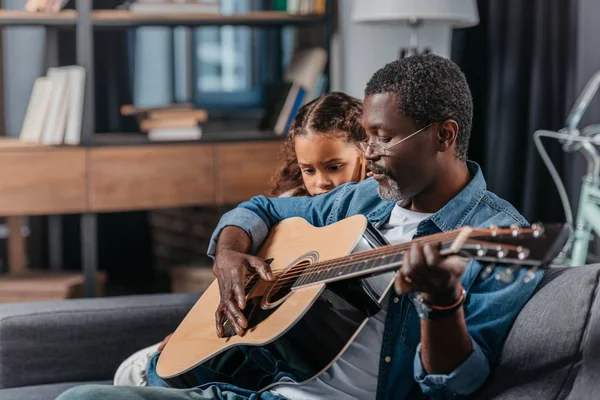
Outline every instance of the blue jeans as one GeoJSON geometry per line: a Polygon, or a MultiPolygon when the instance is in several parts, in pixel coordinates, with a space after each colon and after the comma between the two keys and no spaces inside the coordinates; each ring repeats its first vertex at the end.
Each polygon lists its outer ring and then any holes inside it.
{"type": "Polygon", "coordinates": [[[184,389],[202,387],[210,383],[230,384],[226,387],[233,387],[232,383],[242,388],[258,390],[280,380],[285,377],[294,381],[298,380],[291,374],[281,370],[289,370],[265,348],[250,346],[238,346],[196,367],[183,377],[177,378],[167,383],[157,374],[156,367],[160,353],[155,354],[150,360],[147,372],[148,387],[171,387],[184,389]],[[227,373],[221,373],[216,371],[227,371],[227,373]]]}
{"type": "Polygon", "coordinates": [[[259,393],[246,391],[229,385],[218,384],[220,385],[210,385],[204,388],[184,389],[175,389],[160,387],[121,387],[98,385],[88,385],[76,387],[67,391],[58,397],[56,400],[284,400],[283,398],[273,395],[268,392],[259,393]]]}
{"type": "MultiPolygon", "coordinates": [[[[219,381],[218,373],[201,366],[195,368],[193,375],[194,382],[187,382],[190,388],[184,389],[173,389],[156,373],[156,364],[159,357],[159,352],[151,358],[148,368],[147,375],[148,387],[120,387],[97,385],[87,385],[74,388],[62,394],[57,400],[180,400],[286,400],[267,392],[259,393],[223,383],[214,383],[219,381]]],[[[250,353],[256,353],[251,349],[250,353]]]]}

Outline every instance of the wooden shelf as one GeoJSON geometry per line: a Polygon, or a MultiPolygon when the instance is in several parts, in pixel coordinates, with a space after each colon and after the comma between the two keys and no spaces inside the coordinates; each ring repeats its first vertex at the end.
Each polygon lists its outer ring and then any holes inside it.
{"type": "Polygon", "coordinates": [[[273,132],[268,131],[248,130],[239,130],[241,131],[221,132],[204,132],[201,139],[197,140],[154,141],[149,140],[146,134],[142,133],[102,133],[94,135],[93,147],[122,146],[134,146],[147,145],[151,146],[162,145],[176,145],[178,144],[185,145],[207,143],[250,142],[271,141],[281,141],[286,137],[277,135],[273,132]]]}
{"type": "Polygon", "coordinates": [[[74,10],[66,10],[56,13],[39,13],[17,10],[0,10],[0,26],[75,26],[77,22],[78,13],[74,10]]]}
{"type": "Polygon", "coordinates": [[[166,15],[134,13],[122,10],[99,10],[92,12],[92,21],[94,26],[107,28],[114,27],[159,26],[220,26],[224,25],[245,26],[259,26],[304,25],[317,24],[325,21],[324,15],[294,15],[283,12],[275,11],[259,11],[241,14],[226,15],[214,14],[172,14],[166,15]]]}
{"type": "MultiPolygon", "coordinates": [[[[95,27],[104,28],[134,27],[141,26],[271,26],[294,25],[310,25],[325,22],[325,16],[313,14],[309,15],[294,15],[278,11],[259,11],[241,14],[226,15],[206,14],[171,14],[167,15],[134,13],[123,10],[98,10],[92,12],[92,22],[95,27]]],[[[78,13],[74,10],[65,10],[58,13],[39,13],[17,10],[0,10],[0,26],[28,26],[71,27],[77,25],[78,13]]]]}

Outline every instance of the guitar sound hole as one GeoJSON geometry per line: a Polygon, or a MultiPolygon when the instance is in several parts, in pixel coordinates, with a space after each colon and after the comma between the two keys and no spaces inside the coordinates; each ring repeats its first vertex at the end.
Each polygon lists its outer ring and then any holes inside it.
{"type": "Polygon", "coordinates": [[[313,263],[313,258],[304,259],[297,263],[296,263],[279,276],[275,283],[272,284],[267,293],[263,299],[263,308],[271,308],[276,307],[290,295],[291,289],[307,267],[313,263]]]}

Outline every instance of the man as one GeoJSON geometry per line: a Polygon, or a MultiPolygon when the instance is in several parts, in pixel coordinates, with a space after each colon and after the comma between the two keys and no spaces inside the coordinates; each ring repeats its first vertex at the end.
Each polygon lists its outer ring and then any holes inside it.
{"type": "MultiPolygon", "coordinates": [[[[288,217],[301,216],[316,226],[323,226],[357,214],[364,214],[382,233],[390,243],[406,242],[413,238],[467,226],[485,227],[528,223],[513,207],[488,191],[480,167],[466,160],[472,117],[472,99],[465,77],[453,62],[437,56],[424,54],[393,62],[376,72],[367,85],[363,110],[363,123],[370,140],[362,146],[374,177],[360,183],[343,185],[327,194],[309,198],[268,199],[260,196],[242,204],[223,217],[213,236],[209,253],[215,257],[214,271],[219,283],[221,300],[216,316],[217,330],[221,335],[223,318],[228,318],[241,336],[247,323],[240,311],[245,305],[242,283],[248,271],[257,271],[266,281],[274,278],[263,261],[251,255],[259,248],[272,226],[288,217]]],[[[497,360],[504,339],[517,314],[530,297],[541,277],[541,272],[527,285],[520,270],[514,282],[507,285],[493,279],[479,279],[482,266],[477,262],[464,263],[455,257],[441,258],[435,246],[413,246],[404,258],[404,264],[397,274],[369,278],[369,285],[383,294],[393,279],[394,290],[387,293],[380,312],[373,316],[337,362],[317,379],[298,385],[287,379],[266,394],[249,393],[227,385],[207,385],[184,391],[160,388],[116,389],[96,387],[76,389],[65,394],[59,399],[235,399],[324,398],[347,399],[386,399],[453,398],[471,395],[483,384],[497,360]]]]}

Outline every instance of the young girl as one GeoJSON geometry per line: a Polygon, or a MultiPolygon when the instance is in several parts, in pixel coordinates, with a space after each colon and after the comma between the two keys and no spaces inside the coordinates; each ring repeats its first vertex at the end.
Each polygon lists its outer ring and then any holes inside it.
{"type": "MultiPolygon", "coordinates": [[[[302,107],[293,121],[288,139],[284,144],[282,164],[272,180],[273,186],[270,193],[271,197],[313,196],[325,193],[347,182],[356,182],[365,179],[366,163],[358,143],[366,139],[366,134],[361,124],[362,106],[360,101],[343,93],[332,92],[312,101],[302,107]]],[[[147,386],[149,379],[151,387],[162,380],[152,371],[147,372],[150,359],[161,351],[169,340],[170,334],[160,343],[137,352],[122,363],[115,374],[114,384],[121,386],[147,386]]]]}
{"type": "Polygon", "coordinates": [[[332,92],[312,101],[301,108],[292,124],[288,140],[284,143],[283,156],[284,160],[278,172],[273,179],[273,187],[270,194],[273,197],[282,197],[308,195],[312,196],[325,193],[344,183],[360,181],[365,178],[365,160],[358,144],[367,138],[361,123],[362,105],[359,100],[340,92],[332,92]]]}

